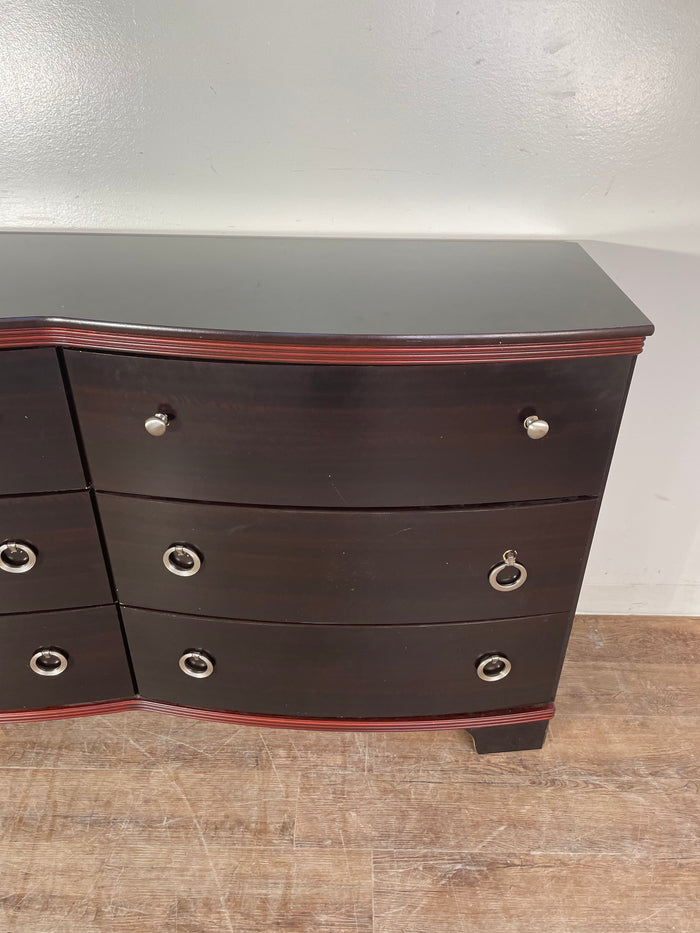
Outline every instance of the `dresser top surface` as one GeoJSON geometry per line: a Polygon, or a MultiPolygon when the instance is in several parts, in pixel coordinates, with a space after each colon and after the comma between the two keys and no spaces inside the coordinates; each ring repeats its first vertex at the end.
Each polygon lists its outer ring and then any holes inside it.
{"type": "Polygon", "coordinates": [[[313,339],[366,338],[373,341],[422,343],[441,338],[481,341],[500,337],[540,339],[565,334],[581,340],[608,335],[646,336],[654,330],[650,322],[578,244],[555,241],[503,241],[46,233],[1,233],[0,238],[0,329],[40,320],[53,324],[62,321],[194,334],[205,332],[295,336],[313,339]]]}

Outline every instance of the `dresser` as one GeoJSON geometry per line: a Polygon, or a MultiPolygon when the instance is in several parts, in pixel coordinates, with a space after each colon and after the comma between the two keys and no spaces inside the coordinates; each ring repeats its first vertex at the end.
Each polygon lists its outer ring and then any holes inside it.
{"type": "Polygon", "coordinates": [[[143,709],[233,723],[328,730],[466,729],[481,753],[539,748],[545,739],[591,540],[636,357],[653,326],[578,245],[560,242],[421,240],[0,233],[0,435],[5,453],[0,479],[0,721],[13,722],[143,709]]]}

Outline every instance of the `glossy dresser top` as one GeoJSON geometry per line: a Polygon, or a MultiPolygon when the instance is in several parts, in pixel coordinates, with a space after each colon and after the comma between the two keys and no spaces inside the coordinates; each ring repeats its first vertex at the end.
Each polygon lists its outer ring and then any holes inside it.
{"type": "Polygon", "coordinates": [[[304,343],[431,346],[547,341],[642,338],[654,330],[649,321],[578,244],[548,241],[498,241],[36,233],[0,233],[0,334],[34,327],[92,329],[211,338],[234,335],[304,343]]]}

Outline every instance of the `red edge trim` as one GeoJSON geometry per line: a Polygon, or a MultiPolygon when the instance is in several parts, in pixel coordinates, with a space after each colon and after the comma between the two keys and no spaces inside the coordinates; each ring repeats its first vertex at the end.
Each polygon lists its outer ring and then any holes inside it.
{"type": "Polygon", "coordinates": [[[325,731],[382,732],[427,731],[454,729],[469,729],[550,720],[554,715],[555,709],[553,704],[504,712],[489,712],[471,715],[451,715],[439,717],[425,717],[381,719],[336,719],[302,718],[191,708],[137,697],[128,699],[33,710],[0,711],[0,724],[58,720],[137,710],[160,712],[182,717],[232,724],[262,727],[325,731]]]}
{"type": "Polygon", "coordinates": [[[619,355],[635,355],[642,352],[645,337],[623,337],[608,339],[531,343],[497,343],[478,345],[390,346],[372,346],[298,345],[286,343],[260,343],[164,336],[101,330],[90,330],[74,327],[45,326],[34,328],[0,330],[0,348],[24,348],[42,346],[57,346],[216,360],[292,363],[367,364],[383,365],[500,362],[565,359],[619,355]]]}

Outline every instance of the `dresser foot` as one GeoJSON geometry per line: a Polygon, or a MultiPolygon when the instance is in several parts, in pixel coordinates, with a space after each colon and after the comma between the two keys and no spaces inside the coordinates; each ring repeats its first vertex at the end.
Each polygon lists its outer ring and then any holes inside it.
{"type": "Polygon", "coordinates": [[[538,721],[499,726],[479,728],[468,730],[473,739],[477,754],[489,754],[503,752],[531,750],[541,748],[546,737],[549,720],[538,721]]]}

